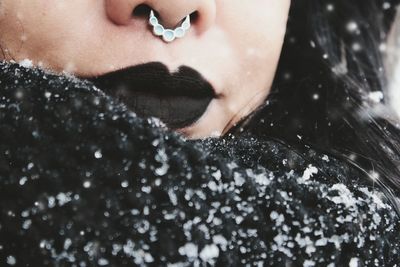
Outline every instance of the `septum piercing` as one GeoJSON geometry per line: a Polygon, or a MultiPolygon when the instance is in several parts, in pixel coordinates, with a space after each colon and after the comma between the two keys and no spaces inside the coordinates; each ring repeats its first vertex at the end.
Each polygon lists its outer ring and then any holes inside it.
{"type": "Polygon", "coordinates": [[[151,10],[150,13],[149,24],[153,26],[153,34],[162,38],[165,42],[169,43],[175,40],[175,39],[184,37],[187,31],[190,29],[191,25],[190,19],[190,15],[187,15],[182,24],[174,29],[165,29],[159,22],[156,16],[155,15],[153,10],[151,10]]]}

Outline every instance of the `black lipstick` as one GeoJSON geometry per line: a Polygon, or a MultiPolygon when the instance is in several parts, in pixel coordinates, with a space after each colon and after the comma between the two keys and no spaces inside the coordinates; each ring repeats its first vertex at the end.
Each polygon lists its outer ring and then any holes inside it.
{"type": "Polygon", "coordinates": [[[187,127],[193,124],[204,114],[212,99],[216,97],[212,85],[199,73],[195,70],[186,66],[181,66],[175,73],[170,73],[168,69],[164,64],[157,62],[152,62],[127,68],[89,79],[100,89],[124,104],[130,109],[142,117],[158,117],[170,127],[175,129],[187,127]]]}

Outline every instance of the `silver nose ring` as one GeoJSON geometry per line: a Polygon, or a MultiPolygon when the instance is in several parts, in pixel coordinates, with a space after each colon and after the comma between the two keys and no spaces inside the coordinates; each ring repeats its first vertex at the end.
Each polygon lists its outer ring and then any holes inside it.
{"type": "Polygon", "coordinates": [[[166,29],[160,24],[158,19],[155,15],[153,10],[150,11],[149,23],[153,28],[153,34],[162,38],[165,42],[169,43],[173,41],[178,38],[183,38],[188,30],[189,30],[191,26],[190,15],[187,15],[185,19],[183,21],[180,26],[179,26],[174,29],[166,29]]]}

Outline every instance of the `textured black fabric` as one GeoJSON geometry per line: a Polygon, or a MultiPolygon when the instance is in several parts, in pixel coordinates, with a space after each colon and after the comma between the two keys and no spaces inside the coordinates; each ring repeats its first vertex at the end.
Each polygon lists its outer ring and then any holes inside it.
{"type": "Polygon", "coordinates": [[[214,139],[199,141],[188,141],[166,129],[157,120],[141,119],[87,82],[71,77],[53,75],[37,70],[2,63],[0,74],[0,266],[207,266],[394,266],[400,262],[400,228],[399,219],[393,208],[376,187],[370,184],[366,175],[343,162],[308,148],[299,152],[283,143],[272,140],[262,141],[249,138],[214,139]]]}

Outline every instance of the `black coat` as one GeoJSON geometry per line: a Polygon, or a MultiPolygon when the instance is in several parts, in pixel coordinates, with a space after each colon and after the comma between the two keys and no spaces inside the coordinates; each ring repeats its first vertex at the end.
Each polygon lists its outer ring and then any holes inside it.
{"type": "Polygon", "coordinates": [[[393,266],[400,263],[400,229],[399,218],[391,204],[363,173],[346,163],[311,149],[304,149],[301,153],[279,141],[245,138],[213,139],[198,141],[187,141],[176,133],[169,132],[159,121],[139,118],[89,83],[72,77],[59,76],[32,69],[2,63],[0,74],[0,266],[204,266],[208,265],[235,266],[365,266],[393,266]]]}

